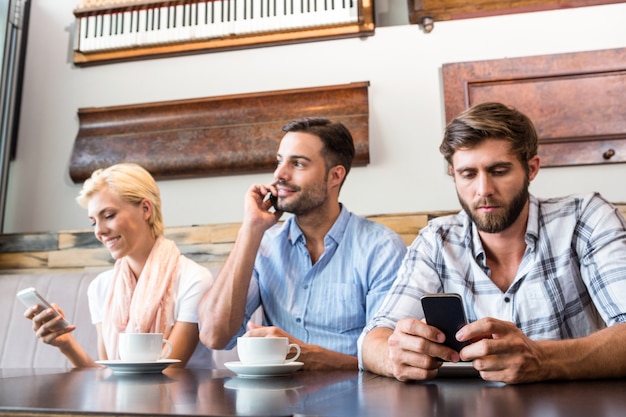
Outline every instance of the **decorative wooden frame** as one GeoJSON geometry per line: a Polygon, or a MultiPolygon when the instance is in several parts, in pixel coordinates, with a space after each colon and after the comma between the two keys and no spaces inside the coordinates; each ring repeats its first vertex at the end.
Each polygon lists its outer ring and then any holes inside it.
{"type": "Polygon", "coordinates": [[[557,166],[599,164],[626,162],[626,48],[607,50],[472,62],[444,64],[442,68],[446,119],[446,123],[469,106],[486,101],[497,101],[516,107],[532,119],[538,132],[540,140],[539,152],[543,166],[557,166]]]}
{"type": "Polygon", "coordinates": [[[413,24],[420,24],[426,33],[433,30],[435,21],[441,21],[509,14],[579,7],[618,3],[623,2],[619,0],[474,0],[470,1],[462,0],[408,0],[409,22],[413,24]]]}
{"type": "Polygon", "coordinates": [[[281,127],[298,117],[321,116],[343,123],[352,133],[357,151],[353,166],[363,166],[369,163],[369,132],[368,81],[340,85],[237,95],[102,108],[84,108],[78,110],[79,128],[70,160],[70,177],[75,182],[81,182],[88,178],[95,169],[106,167],[119,162],[135,162],[141,164],[157,178],[171,178],[228,175],[261,172],[271,172],[274,168],[276,151],[283,134],[281,127]]]}

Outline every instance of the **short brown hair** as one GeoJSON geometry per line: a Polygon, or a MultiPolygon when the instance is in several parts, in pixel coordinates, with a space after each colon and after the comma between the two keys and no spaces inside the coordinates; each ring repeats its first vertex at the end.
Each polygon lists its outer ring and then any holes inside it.
{"type": "Polygon", "coordinates": [[[460,149],[471,149],[488,139],[500,139],[508,141],[511,147],[511,152],[517,156],[524,166],[528,169],[528,161],[537,154],[538,146],[538,136],[533,123],[527,116],[514,108],[500,103],[488,102],[472,106],[461,113],[447,125],[442,142],[439,149],[449,165],[452,165],[452,158],[455,152],[460,149]]]}
{"type": "Polygon", "coordinates": [[[295,120],[289,123],[282,128],[283,132],[299,132],[308,133],[319,137],[323,144],[322,155],[325,160],[327,170],[334,166],[340,165],[344,167],[346,172],[346,178],[350,170],[352,163],[356,153],[352,135],[348,129],[341,123],[332,121],[326,118],[320,117],[309,117],[295,120]]]}

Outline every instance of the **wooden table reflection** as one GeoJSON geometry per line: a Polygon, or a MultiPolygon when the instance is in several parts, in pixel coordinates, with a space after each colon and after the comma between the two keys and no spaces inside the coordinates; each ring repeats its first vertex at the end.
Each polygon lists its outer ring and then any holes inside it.
{"type": "Polygon", "coordinates": [[[577,416],[622,416],[626,414],[626,380],[617,380],[542,383],[522,385],[507,385],[483,381],[477,378],[445,379],[405,383],[367,373],[347,372],[297,372],[289,377],[254,379],[239,378],[226,369],[212,371],[168,369],[163,374],[141,375],[116,375],[106,368],[81,370],[0,370],[0,415],[38,415],[57,416],[80,415],[108,415],[127,416],[140,414],[153,415],[266,416],[362,416],[366,417],[477,416],[492,417],[577,416]]]}

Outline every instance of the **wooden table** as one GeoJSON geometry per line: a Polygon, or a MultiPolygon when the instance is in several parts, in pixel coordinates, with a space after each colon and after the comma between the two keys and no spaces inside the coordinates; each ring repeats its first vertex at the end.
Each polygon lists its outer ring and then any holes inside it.
{"type": "Polygon", "coordinates": [[[103,416],[170,415],[247,416],[274,416],[419,417],[423,416],[540,417],[595,417],[624,416],[626,412],[626,380],[610,380],[509,385],[485,382],[477,378],[442,378],[426,382],[405,383],[368,373],[348,372],[297,372],[291,376],[262,379],[240,379],[228,370],[209,371],[168,369],[162,374],[117,376],[107,369],[63,370],[6,370],[0,370],[0,416],[15,415],[60,416],[87,415],[103,416]]]}

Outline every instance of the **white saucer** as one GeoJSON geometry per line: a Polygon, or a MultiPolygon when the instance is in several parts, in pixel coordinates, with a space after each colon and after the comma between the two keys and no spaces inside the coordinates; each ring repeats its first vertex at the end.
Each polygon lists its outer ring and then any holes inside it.
{"type": "Polygon", "coordinates": [[[104,365],[108,367],[116,374],[131,374],[154,373],[159,373],[172,364],[180,362],[180,359],[162,359],[162,360],[146,362],[127,362],[119,360],[104,360],[94,361],[98,364],[104,365]]]}
{"type": "Polygon", "coordinates": [[[282,364],[270,364],[248,365],[244,364],[239,361],[232,362],[227,362],[224,364],[227,368],[236,373],[241,377],[250,378],[259,378],[271,376],[284,376],[289,375],[301,368],[304,364],[301,362],[294,362],[282,364]]]}

